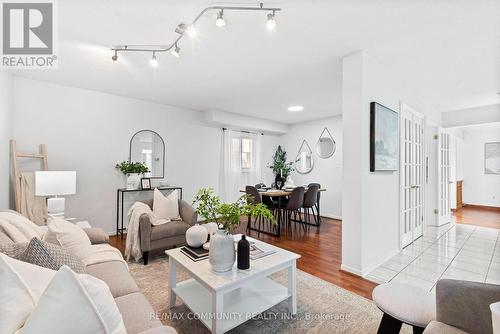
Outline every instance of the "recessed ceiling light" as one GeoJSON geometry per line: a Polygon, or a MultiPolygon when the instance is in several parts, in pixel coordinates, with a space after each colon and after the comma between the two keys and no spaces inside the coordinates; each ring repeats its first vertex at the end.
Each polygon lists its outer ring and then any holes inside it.
{"type": "Polygon", "coordinates": [[[288,111],[293,112],[300,112],[304,110],[304,107],[300,105],[293,105],[288,107],[288,111]]]}

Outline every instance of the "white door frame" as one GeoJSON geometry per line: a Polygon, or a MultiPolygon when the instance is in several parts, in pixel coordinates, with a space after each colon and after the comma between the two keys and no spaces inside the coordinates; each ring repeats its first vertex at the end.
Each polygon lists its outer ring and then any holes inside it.
{"type": "Polygon", "coordinates": [[[400,180],[399,184],[400,190],[400,222],[399,226],[400,232],[400,249],[404,248],[422,235],[426,225],[424,221],[425,203],[425,184],[424,179],[425,165],[424,161],[425,157],[425,116],[412,108],[403,102],[400,102],[400,180]],[[415,118],[419,120],[420,126],[414,122],[415,118]],[[415,196],[420,196],[420,201],[416,200],[415,196]],[[419,151],[414,150],[419,145],[419,151]],[[407,147],[410,152],[406,152],[407,147]],[[418,170],[418,175],[414,172],[418,170]],[[405,215],[411,215],[406,218],[405,215]],[[405,210],[408,206],[409,210],[405,210]],[[420,133],[417,133],[417,128],[420,133]],[[410,116],[411,120],[407,117],[410,116]]]}
{"type": "Polygon", "coordinates": [[[442,128],[440,127],[438,131],[438,203],[438,226],[451,222],[451,209],[450,194],[451,190],[450,169],[450,134],[442,128]]]}

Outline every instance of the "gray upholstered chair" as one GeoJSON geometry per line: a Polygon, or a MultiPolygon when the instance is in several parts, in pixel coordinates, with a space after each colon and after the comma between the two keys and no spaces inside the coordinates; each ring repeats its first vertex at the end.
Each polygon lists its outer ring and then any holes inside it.
{"type": "MultiPolygon", "coordinates": [[[[172,221],[165,224],[154,226],[151,223],[149,216],[144,214],[139,218],[139,234],[141,246],[143,254],[144,265],[148,265],[149,253],[150,251],[166,249],[185,244],[186,240],[185,236],[187,229],[194,225],[197,221],[197,214],[194,208],[185,201],[179,199],[179,211],[181,219],[180,221],[172,221]]],[[[152,200],[146,203],[152,208],[152,200]]]]}
{"type": "Polygon", "coordinates": [[[311,211],[314,221],[314,225],[319,226],[320,224],[319,216],[320,215],[316,216],[314,210],[317,204],[319,196],[319,191],[320,187],[316,184],[311,184],[305,193],[302,208],[304,211],[304,215],[305,223],[312,226],[309,209],[311,211]]]}
{"type": "Polygon", "coordinates": [[[456,334],[472,333],[477,334],[493,334],[490,304],[500,301],[500,285],[466,281],[446,279],[438,280],[436,288],[436,321],[432,321],[424,330],[424,334],[435,334],[439,333],[456,334]]]}
{"type": "Polygon", "coordinates": [[[288,199],[288,203],[282,210],[284,211],[285,217],[288,227],[290,227],[292,219],[292,214],[294,217],[294,221],[296,222],[298,221],[305,229],[306,225],[303,224],[301,217],[300,211],[299,211],[302,206],[304,201],[304,197],[305,189],[304,187],[295,187],[292,191],[288,199]]]}

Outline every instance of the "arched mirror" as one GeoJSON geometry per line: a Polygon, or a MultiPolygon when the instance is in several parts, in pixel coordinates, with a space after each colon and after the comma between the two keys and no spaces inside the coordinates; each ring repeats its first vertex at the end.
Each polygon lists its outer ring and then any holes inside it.
{"type": "Polygon", "coordinates": [[[313,170],[314,164],[313,153],[309,145],[306,140],[303,140],[303,141],[300,147],[297,155],[295,159],[295,168],[298,173],[303,174],[307,174],[313,170]]]}
{"type": "Polygon", "coordinates": [[[330,157],[334,154],[336,149],[336,145],[335,141],[332,136],[327,127],[325,127],[320,136],[316,144],[316,153],[320,158],[325,159],[329,158],[330,157]]]}
{"type": "Polygon", "coordinates": [[[165,144],[161,136],[157,133],[151,130],[141,130],[133,135],[130,141],[130,155],[129,162],[142,162],[149,168],[150,172],[145,174],[145,177],[156,178],[164,178],[165,160],[165,144]]]}

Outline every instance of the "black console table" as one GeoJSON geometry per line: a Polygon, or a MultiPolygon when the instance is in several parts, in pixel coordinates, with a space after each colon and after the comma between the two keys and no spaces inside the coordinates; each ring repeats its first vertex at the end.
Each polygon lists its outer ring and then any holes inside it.
{"type": "MultiPolygon", "coordinates": [[[[116,234],[121,236],[123,239],[123,234],[125,229],[123,225],[124,212],[124,197],[125,193],[149,192],[155,191],[152,189],[139,189],[129,190],[125,188],[117,189],[116,222],[116,234]]],[[[167,187],[156,187],[160,191],[173,191],[175,190],[180,192],[179,197],[181,200],[183,195],[181,187],[173,186],[169,186],[167,187]]]]}

